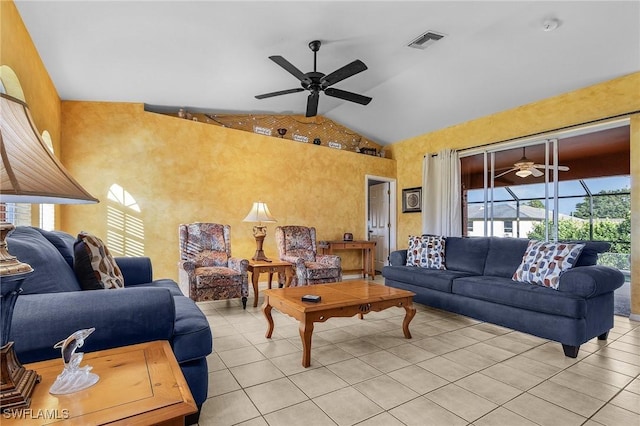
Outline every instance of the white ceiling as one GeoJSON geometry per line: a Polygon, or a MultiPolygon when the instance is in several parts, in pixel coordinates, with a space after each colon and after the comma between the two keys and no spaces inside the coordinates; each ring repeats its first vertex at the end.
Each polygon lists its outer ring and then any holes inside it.
{"type": "Polygon", "coordinates": [[[303,72],[313,71],[313,54],[307,44],[316,38],[323,43],[318,55],[318,70],[327,74],[356,59],[362,60],[369,69],[332,86],[374,98],[367,107],[321,94],[318,113],[340,123],[383,145],[607,80],[640,70],[640,1],[574,1],[556,2],[534,1],[257,1],[14,1],[62,100],[139,102],[158,107],[178,107],[220,113],[305,114],[307,91],[259,100],[254,95],[299,87],[299,81],[267,57],[280,54],[303,72]],[[427,30],[443,33],[447,36],[425,50],[411,49],[405,45],[427,30]],[[543,22],[550,17],[560,21],[560,26],[553,32],[543,32],[543,22]]]}

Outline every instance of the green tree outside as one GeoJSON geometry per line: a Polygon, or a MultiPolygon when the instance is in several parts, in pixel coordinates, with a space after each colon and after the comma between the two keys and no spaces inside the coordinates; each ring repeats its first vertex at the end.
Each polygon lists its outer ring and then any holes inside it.
{"type": "MultiPolygon", "coordinates": [[[[608,253],[600,254],[599,264],[607,265],[626,270],[630,270],[630,245],[631,225],[629,189],[618,189],[620,190],[602,191],[598,194],[621,194],[593,197],[593,210],[594,214],[592,236],[590,235],[589,210],[589,200],[586,196],[584,201],[576,205],[575,216],[586,220],[561,219],[558,223],[558,240],[587,240],[606,241],[612,243],[608,253]]],[[[535,225],[531,232],[527,235],[529,239],[543,240],[545,227],[543,222],[535,225]]],[[[549,226],[554,227],[551,221],[549,226]]]]}

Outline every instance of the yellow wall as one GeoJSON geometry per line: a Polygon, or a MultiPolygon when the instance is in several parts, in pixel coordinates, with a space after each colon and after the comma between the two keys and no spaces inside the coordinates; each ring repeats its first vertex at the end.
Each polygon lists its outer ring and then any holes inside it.
{"type": "MultiPolygon", "coordinates": [[[[60,99],[51,79],[13,2],[2,0],[0,4],[0,65],[7,65],[14,71],[18,78],[25,96],[25,100],[30,109],[32,116],[40,134],[45,130],[49,131],[56,154],[60,159],[60,133],[61,111],[60,99]]],[[[38,209],[32,209],[36,214],[38,209]]],[[[34,220],[38,220],[37,213],[34,220]]]]}
{"type": "MultiPolygon", "coordinates": [[[[103,238],[107,237],[107,194],[111,184],[118,184],[127,190],[140,206],[145,238],[145,254],[152,258],[155,277],[177,278],[178,242],[178,224],[196,221],[209,221],[231,225],[232,248],[234,256],[251,257],[256,248],[252,233],[253,224],[242,222],[255,201],[265,201],[278,222],[269,225],[264,247],[267,256],[277,257],[273,229],[278,225],[305,225],[317,227],[318,239],[339,239],[346,231],[353,232],[355,238],[365,239],[365,174],[392,178],[396,175],[395,161],[356,153],[276,138],[145,112],[142,104],[133,104],[63,101],[62,106],[62,135],[64,142],[63,160],[72,174],[88,191],[102,201],[97,205],[63,206],[62,229],[74,234],[85,229],[103,238]]],[[[343,252],[342,256],[345,270],[359,267],[358,253],[343,252]]]]}
{"type": "MultiPolygon", "coordinates": [[[[631,312],[634,316],[634,319],[640,321],[640,114],[635,114],[631,120],[631,191],[631,239],[632,243],[631,248],[631,263],[632,267],[631,274],[631,312]]],[[[640,96],[640,92],[636,91],[636,97],[640,96]]]]}
{"type": "MultiPolygon", "coordinates": [[[[391,153],[391,157],[397,161],[397,180],[398,188],[421,186],[422,160],[425,153],[438,151],[443,148],[463,149],[544,132],[627,113],[636,112],[631,121],[631,155],[632,207],[631,215],[633,223],[631,239],[632,265],[640,265],[640,194],[640,120],[640,71],[632,74],[544,100],[460,124],[393,144],[388,149],[391,153]]],[[[421,232],[421,218],[417,215],[398,213],[398,224],[397,241],[398,247],[406,247],[406,240],[408,235],[421,232]]],[[[640,268],[632,268],[632,312],[640,316],[640,268]]],[[[397,205],[402,205],[399,197],[397,205]]]]}
{"type": "MultiPolygon", "coordinates": [[[[422,155],[446,147],[462,149],[578,124],[640,109],[640,72],[399,142],[387,147],[394,161],[344,152],[194,123],[143,112],[140,104],[117,104],[64,102],[62,109],[58,95],[13,3],[2,0],[0,4],[0,65],[9,65],[18,75],[38,129],[50,131],[56,151],[75,177],[103,202],[93,206],[64,206],[60,228],[70,232],[86,229],[104,237],[106,233],[106,191],[111,183],[118,183],[130,191],[142,208],[147,252],[154,261],[156,276],[175,277],[175,261],[177,254],[177,223],[195,220],[219,220],[232,225],[234,253],[250,256],[255,250],[249,224],[241,222],[254,200],[266,201],[280,224],[314,223],[321,239],[338,238],[346,231],[354,232],[356,238],[363,238],[364,198],[364,174],[398,177],[398,207],[402,188],[420,186],[422,155]]],[[[640,115],[636,114],[631,121],[632,226],[632,265],[640,264],[640,124],[640,115]]],[[[398,218],[398,247],[406,246],[406,235],[420,231],[420,215],[399,213],[398,218]]],[[[640,316],[640,268],[632,268],[632,312],[640,316]]],[[[264,246],[268,255],[275,255],[272,224],[264,246]]]]}

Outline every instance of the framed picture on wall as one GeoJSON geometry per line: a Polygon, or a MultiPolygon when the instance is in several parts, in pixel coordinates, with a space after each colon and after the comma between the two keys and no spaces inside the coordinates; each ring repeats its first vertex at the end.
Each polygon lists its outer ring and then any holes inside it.
{"type": "Polygon", "coordinates": [[[413,188],[407,188],[402,190],[402,213],[415,212],[421,212],[421,197],[422,199],[421,187],[417,187],[413,188]]]}

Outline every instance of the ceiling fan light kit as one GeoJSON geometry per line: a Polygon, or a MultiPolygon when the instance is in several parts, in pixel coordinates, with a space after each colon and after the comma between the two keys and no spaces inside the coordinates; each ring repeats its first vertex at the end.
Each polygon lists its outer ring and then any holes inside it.
{"type": "MultiPolygon", "coordinates": [[[[531,176],[535,178],[543,176],[545,174],[539,169],[547,169],[552,170],[554,166],[552,165],[547,166],[541,164],[537,164],[527,158],[525,154],[525,147],[522,148],[523,153],[521,159],[514,163],[513,167],[495,176],[495,178],[499,178],[509,173],[514,172],[518,177],[525,178],[531,176]]],[[[565,166],[557,166],[557,171],[569,171],[569,167],[565,166]]]]}
{"type": "Polygon", "coordinates": [[[321,46],[321,41],[315,40],[309,43],[309,47],[314,53],[314,68],[312,72],[303,73],[291,63],[281,56],[271,56],[268,58],[279,65],[299,80],[301,84],[301,87],[263,94],[254,96],[258,99],[263,99],[271,97],[293,93],[301,92],[305,90],[309,91],[306,109],[306,117],[312,117],[317,115],[320,92],[324,92],[328,96],[334,97],[363,105],[367,105],[373,98],[331,87],[329,87],[341,81],[367,69],[367,67],[361,60],[356,60],[327,75],[317,71],[317,53],[321,46]]]}
{"type": "Polygon", "coordinates": [[[532,173],[529,169],[524,169],[522,170],[518,170],[515,174],[520,177],[523,178],[525,178],[533,174],[532,173]]]}

